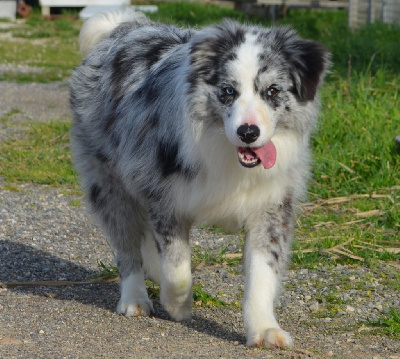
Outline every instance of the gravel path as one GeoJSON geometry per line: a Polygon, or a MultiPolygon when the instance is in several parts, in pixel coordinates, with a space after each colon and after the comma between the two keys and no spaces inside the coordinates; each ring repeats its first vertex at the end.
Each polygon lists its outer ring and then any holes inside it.
{"type": "MultiPolygon", "coordinates": [[[[121,358],[388,358],[400,358],[400,342],[385,336],[373,334],[370,327],[363,325],[368,320],[376,320],[393,307],[400,307],[399,293],[390,281],[394,270],[385,265],[374,267],[332,265],[313,269],[289,269],[282,296],[276,308],[283,328],[291,332],[295,340],[295,349],[290,351],[246,348],[240,306],[243,289],[243,278],[239,265],[232,267],[219,265],[209,266],[202,263],[193,269],[194,283],[200,283],[205,291],[232,305],[204,307],[195,305],[193,319],[182,324],[171,321],[155,299],[155,316],[148,318],[127,318],[117,315],[114,310],[119,296],[117,283],[50,287],[40,286],[0,288],[0,358],[89,358],[98,357],[121,358]]],[[[109,247],[100,229],[93,224],[83,205],[75,206],[81,198],[66,194],[64,189],[29,184],[19,185],[19,191],[6,189],[5,182],[0,180],[0,282],[58,280],[86,281],[99,273],[98,261],[108,264],[113,260],[109,247]]],[[[21,110],[12,116],[13,122],[40,121],[70,117],[67,98],[68,90],[64,83],[19,85],[0,82],[0,117],[16,109],[21,110]]],[[[230,254],[240,252],[241,238],[235,235],[218,234],[206,229],[193,229],[192,234],[192,247],[208,253],[218,253],[225,246],[230,254]]],[[[0,141],[10,137],[11,131],[0,120],[0,141]]]]}

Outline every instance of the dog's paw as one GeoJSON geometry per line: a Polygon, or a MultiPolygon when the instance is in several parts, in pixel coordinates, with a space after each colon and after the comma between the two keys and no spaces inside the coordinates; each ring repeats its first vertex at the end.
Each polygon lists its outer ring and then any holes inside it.
{"type": "Polygon", "coordinates": [[[151,313],[154,312],[153,306],[152,302],[148,299],[136,299],[129,302],[127,302],[120,300],[117,307],[117,313],[120,314],[127,316],[125,317],[138,316],[150,316],[151,313]]]}
{"type": "Polygon", "coordinates": [[[180,321],[187,320],[191,319],[192,309],[192,292],[191,290],[187,292],[183,295],[184,294],[178,295],[173,295],[177,293],[171,292],[166,292],[161,289],[161,296],[160,294],[161,303],[164,308],[168,313],[173,320],[180,321]]]}
{"type": "Polygon", "coordinates": [[[254,347],[262,346],[270,348],[277,348],[275,347],[284,348],[293,348],[293,341],[289,333],[279,328],[269,328],[260,333],[252,335],[248,338],[247,342],[247,346],[256,346],[254,347]]]}
{"type": "Polygon", "coordinates": [[[190,320],[192,316],[191,304],[188,306],[181,306],[167,305],[163,305],[164,308],[168,313],[171,317],[173,320],[178,321],[190,320]]]}
{"type": "Polygon", "coordinates": [[[190,280],[182,281],[179,286],[177,285],[161,285],[160,301],[163,307],[174,320],[179,321],[187,320],[191,319],[192,306],[193,298],[191,277],[190,280]]]}

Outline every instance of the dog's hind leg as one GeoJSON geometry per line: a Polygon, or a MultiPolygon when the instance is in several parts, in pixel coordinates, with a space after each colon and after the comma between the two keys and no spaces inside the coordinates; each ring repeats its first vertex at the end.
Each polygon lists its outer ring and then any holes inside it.
{"type": "Polygon", "coordinates": [[[143,260],[143,266],[145,273],[145,277],[159,284],[161,283],[160,272],[161,272],[160,265],[160,254],[157,248],[156,243],[153,237],[153,235],[150,230],[144,235],[144,239],[141,243],[141,252],[143,260]]]}
{"type": "Polygon", "coordinates": [[[279,291],[281,280],[289,252],[293,228],[293,207],[289,196],[282,204],[273,206],[269,209],[253,215],[247,222],[247,234],[245,246],[245,289],[243,307],[244,322],[248,346],[285,347],[293,347],[293,342],[289,333],[281,329],[275,317],[274,310],[274,302],[279,291]]]}
{"type": "Polygon", "coordinates": [[[143,266],[143,261],[140,248],[137,244],[132,242],[127,245],[126,243],[118,247],[114,243],[114,247],[116,251],[117,261],[120,277],[120,283],[121,297],[117,306],[117,312],[128,317],[133,316],[149,316],[154,310],[151,300],[149,299],[145,283],[145,276],[143,266]]]}
{"type": "Polygon", "coordinates": [[[111,246],[115,252],[120,279],[121,297],[117,307],[117,313],[129,316],[148,316],[153,310],[153,306],[146,289],[141,248],[147,226],[148,227],[146,215],[139,203],[132,198],[118,185],[117,181],[100,181],[100,177],[97,182],[92,184],[89,189],[89,199],[95,213],[109,236],[111,246]]]}

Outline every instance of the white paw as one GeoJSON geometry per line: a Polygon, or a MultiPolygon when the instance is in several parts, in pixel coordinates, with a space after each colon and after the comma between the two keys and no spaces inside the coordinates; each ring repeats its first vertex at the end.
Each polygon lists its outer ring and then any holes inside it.
{"type": "Polygon", "coordinates": [[[275,347],[284,348],[293,348],[293,341],[289,333],[279,328],[270,328],[258,333],[249,336],[247,342],[247,346],[262,346],[270,348],[277,348],[275,347]]]}
{"type": "Polygon", "coordinates": [[[174,320],[179,321],[188,320],[191,318],[192,306],[192,299],[193,295],[190,286],[189,291],[185,290],[186,293],[179,293],[179,295],[173,291],[168,292],[161,289],[160,301],[164,308],[174,320]]]}
{"type": "Polygon", "coordinates": [[[192,313],[191,302],[190,305],[181,306],[167,305],[164,304],[163,306],[168,313],[171,317],[173,319],[177,321],[182,321],[191,319],[192,313]]]}
{"type": "Polygon", "coordinates": [[[154,312],[153,306],[152,302],[148,299],[136,299],[129,302],[127,302],[120,300],[117,306],[117,313],[125,315],[126,317],[137,316],[150,316],[151,313],[154,312]]]}

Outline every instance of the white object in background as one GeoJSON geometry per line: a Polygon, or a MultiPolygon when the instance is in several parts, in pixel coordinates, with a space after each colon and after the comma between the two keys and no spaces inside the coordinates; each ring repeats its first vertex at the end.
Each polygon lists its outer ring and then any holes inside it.
{"type": "MultiPolygon", "coordinates": [[[[98,13],[102,13],[112,11],[120,10],[124,8],[126,8],[126,6],[86,6],[79,14],[79,18],[83,20],[85,20],[98,13]]],[[[147,12],[153,13],[158,11],[158,7],[154,5],[136,5],[132,6],[128,7],[136,11],[147,12]]]]}
{"type": "Polygon", "coordinates": [[[17,1],[15,0],[0,0],[0,18],[5,18],[14,20],[16,19],[17,7],[17,1]]]}

